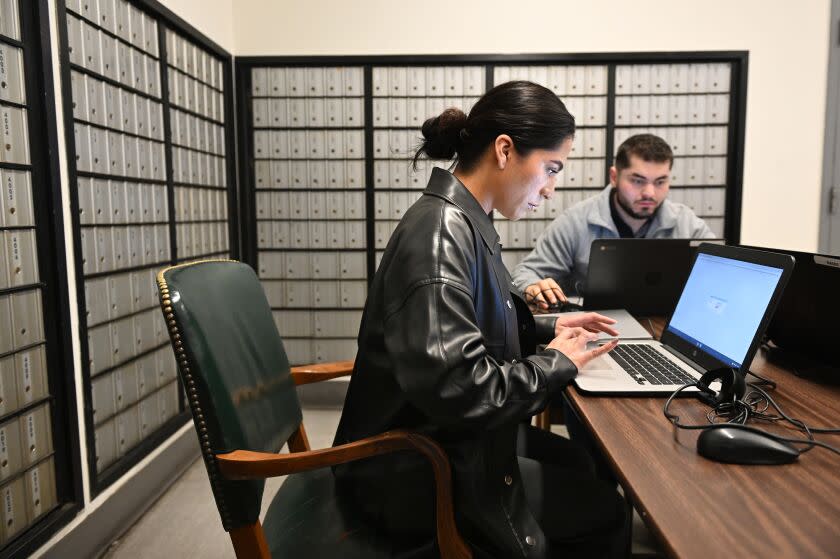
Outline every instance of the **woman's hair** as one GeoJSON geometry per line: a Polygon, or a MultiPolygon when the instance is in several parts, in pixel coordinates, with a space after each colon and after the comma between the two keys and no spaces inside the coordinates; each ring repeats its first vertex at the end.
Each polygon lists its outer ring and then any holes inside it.
{"type": "Polygon", "coordinates": [[[511,81],[497,86],[488,91],[475,103],[468,117],[462,110],[455,108],[446,109],[441,115],[426,120],[422,127],[423,140],[414,157],[414,166],[423,154],[429,159],[444,160],[456,159],[459,167],[466,171],[472,169],[489,145],[493,143],[499,135],[506,134],[512,138],[516,152],[526,156],[532,149],[554,149],[575,133],[575,120],[560,99],[549,89],[529,81],[511,81]]]}

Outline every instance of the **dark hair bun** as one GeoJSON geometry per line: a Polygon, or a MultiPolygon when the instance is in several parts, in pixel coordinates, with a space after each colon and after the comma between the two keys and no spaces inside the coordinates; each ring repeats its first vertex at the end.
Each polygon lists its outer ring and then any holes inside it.
{"type": "Polygon", "coordinates": [[[467,116],[462,109],[455,108],[448,108],[441,115],[426,120],[422,127],[423,142],[418,153],[423,152],[431,159],[442,159],[446,160],[453,159],[461,144],[461,132],[467,122],[467,116]]]}

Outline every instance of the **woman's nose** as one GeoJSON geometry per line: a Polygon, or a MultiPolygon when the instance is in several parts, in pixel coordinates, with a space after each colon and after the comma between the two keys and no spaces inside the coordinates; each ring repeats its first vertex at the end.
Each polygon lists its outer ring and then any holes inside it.
{"type": "Polygon", "coordinates": [[[551,199],[554,193],[554,186],[556,179],[549,180],[549,184],[542,188],[540,191],[541,196],[546,199],[551,199]]]}

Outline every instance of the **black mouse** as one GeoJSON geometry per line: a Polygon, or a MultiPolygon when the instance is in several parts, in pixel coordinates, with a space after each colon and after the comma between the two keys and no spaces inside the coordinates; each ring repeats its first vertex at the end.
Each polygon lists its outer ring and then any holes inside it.
{"type": "Polygon", "coordinates": [[[699,436],[697,442],[697,449],[699,454],[709,459],[721,462],[739,464],[762,465],[770,465],[791,463],[799,457],[800,451],[788,443],[777,440],[766,434],[757,430],[726,426],[705,429],[699,436]]]}
{"type": "Polygon", "coordinates": [[[568,302],[559,302],[549,306],[547,310],[548,313],[560,313],[567,312],[580,311],[584,308],[580,305],[574,303],[568,302]]]}

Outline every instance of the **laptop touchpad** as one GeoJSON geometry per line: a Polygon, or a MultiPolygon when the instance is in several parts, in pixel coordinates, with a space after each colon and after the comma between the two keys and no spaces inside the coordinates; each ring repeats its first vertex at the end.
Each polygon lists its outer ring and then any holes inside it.
{"type": "Polygon", "coordinates": [[[610,371],[614,370],[619,371],[623,371],[619,365],[611,358],[607,355],[602,355],[597,357],[585,365],[581,371],[583,372],[596,371],[610,371]]]}

